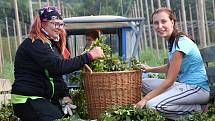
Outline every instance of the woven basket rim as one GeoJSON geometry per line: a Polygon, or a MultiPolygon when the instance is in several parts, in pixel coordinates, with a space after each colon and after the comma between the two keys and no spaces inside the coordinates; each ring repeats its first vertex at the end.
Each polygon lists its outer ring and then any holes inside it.
{"type": "Polygon", "coordinates": [[[104,74],[117,73],[125,73],[138,72],[142,70],[132,70],[118,71],[104,72],[91,72],[93,73],[89,72],[88,72],[81,70],[81,73],[85,73],[98,74],[104,74]]]}

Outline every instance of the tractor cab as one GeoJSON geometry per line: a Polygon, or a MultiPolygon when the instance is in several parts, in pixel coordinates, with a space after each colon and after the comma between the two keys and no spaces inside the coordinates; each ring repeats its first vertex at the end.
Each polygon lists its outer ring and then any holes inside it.
{"type": "Polygon", "coordinates": [[[67,33],[67,44],[70,51],[72,57],[75,56],[80,55],[84,50],[84,48],[86,44],[86,37],[85,35],[87,31],[92,30],[99,30],[102,34],[106,36],[105,43],[109,45],[112,49],[112,54],[119,56],[124,61],[129,58],[134,57],[139,58],[139,48],[140,36],[142,32],[143,18],[129,18],[118,16],[80,16],[82,17],[77,17],[65,18],[64,21],[65,25],[65,29],[67,33]]]}
{"type": "MultiPolygon", "coordinates": [[[[91,30],[97,30],[101,32],[106,38],[104,41],[104,43],[110,46],[112,50],[112,55],[118,56],[120,58],[124,61],[131,58],[132,57],[136,57],[134,58],[139,59],[139,51],[140,39],[142,31],[143,23],[143,18],[128,18],[120,16],[82,16],[80,17],[76,17],[66,18],[63,20],[65,24],[65,29],[67,33],[67,46],[71,54],[71,57],[77,56],[84,52],[84,48],[86,44],[86,33],[91,30]]],[[[77,84],[71,84],[70,82],[69,88],[73,88],[74,89],[79,87],[79,85],[77,84]]],[[[80,73],[79,72],[74,72],[72,77],[79,77],[76,75],[80,75],[80,73]]],[[[64,79],[67,80],[69,79],[64,79]]]]}

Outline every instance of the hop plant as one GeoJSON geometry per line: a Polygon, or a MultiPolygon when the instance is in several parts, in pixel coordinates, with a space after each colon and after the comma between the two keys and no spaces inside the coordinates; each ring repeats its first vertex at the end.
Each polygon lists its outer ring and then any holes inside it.
{"type": "Polygon", "coordinates": [[[12,107],[12,104],[7,104],[9,105],[3,105],[0,110],[0,121],[16,121],[18,118],[14,115],[12,107]]]}
{"type": "Polygon", "coordinates": [[[101,59],[94,60],[94,61],[89,64],[90,68],[95,72],[104,72],[117,71],[134,70],[135,70],[139,69],[137,65],[139,64],[139,60],[138,62],[135,58],[130,59],[130,66],[128,62],[129,61],[123,61],[120,58],[113,55],[112,54],[112,50],[109,45],[105,44],[104,45],[104,40],[107,38],[103,35],[100,36],[100,37],[96,39],[92,46],[87,51],[91,50],[92,49],[97,46],[102,48],[105,56],[101,59]]]}
{"type": "Polygon", "coordinates": [[[165,121],[165,118],[160,115],[159,113],[152,109],[145,108],[141,109],[139,108],[135,108],[135,107],[131,105],[126,105],[128,106],[114,106],[108,109],[100,115],[100,121],[165,121]]]}

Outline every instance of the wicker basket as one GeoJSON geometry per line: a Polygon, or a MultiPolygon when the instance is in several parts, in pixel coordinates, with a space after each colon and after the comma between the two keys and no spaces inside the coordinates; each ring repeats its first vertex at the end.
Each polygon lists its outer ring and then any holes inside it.
{"type": "Polygon", "coordinates": [[[100,113],[107,109],[109,107],[113,105],[121,105],[134,104],[141,100],[141,72],[139,71],[127,71],[107,72],[92,72],[92,71],[93,70],[89,69],[89,66],[85,66],[91,71],[85,71],[87,70],[85,68],[81,73],[81,77],[84,83],[84,87],[86,92],[87,102],[87,106],[90,120],[91,119],[96,119],[99,117],[100,113]]]}

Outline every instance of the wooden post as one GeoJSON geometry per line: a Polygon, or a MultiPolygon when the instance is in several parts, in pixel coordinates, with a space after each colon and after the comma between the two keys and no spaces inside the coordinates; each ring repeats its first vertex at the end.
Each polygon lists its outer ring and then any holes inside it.
{"type": "Polygon", "coordinates": [[[52,6],[55,6],[55,0],[52,0],[52,6]]]}
{"type": "Polygon", "coordinates": [[[34,24],[33,23],[33,13],[32,4],[32,0],[28,0],[29,11],[30,19],[30,25],[34,24]]]}
{"type": "Polygon", "coordinates": [[[201,40],[200,40],[202,37],[201,31],[200,28],[200,23],[199,18],[200,18],[199,14],[198,1],[199,0],[196,0],[196,11],[197,21],[197,25],[198,29],[196,30],[198,30],[198,34],[197,35],[199,36],[198,40],[199,38],[199,44],[201,40]]]}
{"type": "Polygon", "coordinates": [[[204,9],[203,4],[204,6],[204,0],[196,0],[198,1],[199,15],[200,16],[202,17],[199,17],[200,26],[199,30],[200,28],[201,33],[199,34],[202,34],[202,38],[200,38],[200,47],[206,47],[207,46],[206,42],[206,38],[205,27],[206,29],[205,24],[204,13],[204,9]]]}
{"type": "MultiPolygon", "coordinates": [[[[131,18],[132,17],[131,13],[131,9],[130,9],[127,16],[129,17],[127,18],[131,18]]],[[[99,13],[99,15],[100,15],[100,14],[99,13]]]]}
{"type": "MultiPolygon", "coordinates": [[[[145,22],[143,25],[143,32],[142,36],[144,45],[144,49],[146,49],[148,46],[146,37],[146,33],[145,22]]],[[[141,17],[145,18],[144,17],[143,6],[143,0],[140,0],[140,5],[141,17]]]]}
{"type": "Polygon", "coordinates": [[[39,8],[42,8],[41,0],[38,0],[39,6],[39,8]]]}
{"type": "Polygon", "coordinates": [[[61,10],[61,7],[60,0],[57,0],[58,9],[61,10]]]}
{"type": "Polygon", "coordinates": [[[195,40],[194,28],[193,23],[192,14],[191,5],[189,3],[189,7],[190,21],[192,34],[193,39],[195,40]]]}
{"type": "Polygon", "coordinates": [[[137,4],[135,0],[134,3],[134,14],[136,19],[137,17],[138,14],[137,13],[137,4]]]}
{"type": "MultiPolygon", "coordinates": [[[[141,15],[140,2],[140,0],[136,0],[137,10],[137,17],[140,17],[141,15]]],[[[143,50],[144,46],[143,45],[143,38],[144,37],[140,36],[140,42],[139,46],[140,50],[143,50]]]]}
{"type": "MultiPolygon", "coordinates": [[[[147,49],[148,46],[147,41],[146,35],[145,24],[143,26],[143,33],[144,45],[144,49],[147,49]]],[[[143,6],[143,0],[141,0],[140,3],[141,13],[141,17],[145,18],[144,17],[143,6]]]]}
{"type": "Polygon", "coordinates": [[[204,12],[205,23],[206,31],[206,38],[207,42],[206,40],[208,46],[209,45],[211,44],[210,39],[209,29],[208,26],[207,15],[206,11],[205,2],[203,2],[204,12]]]}
{"type": "Polygon", "coordinates": [[[67,13],[68,16],[66,17],[70,17],[71,15],[70,11],[69,10],[68,8],[68,15],[67,13]]]}
{"type": "Polygon", "coordinates": [[[27,27],[26,23],[22,23],[24,24],[25,32],[26,37],[28,34],[27,27]]]}
{"type": "Polygon", "coordinates": [[[148,7],[148,0],[145,0],[145,4],[147,15],[147,21],[148,27],[149,39],[149,43],[151,50],[153,48],[153,44],[152,40],[151,29],[150,21],[148,7]]]}
{"type": "Polygon", "coordinates": [[[9,54],[9,58],[11,65],[12,63],[12,57],[10,43],[9,33],[8,26],[8,21],[7,17],[5,17],[6,29],[7,37],[7,41],[9,54]]]}
{"type": "Polygon", "coordinates": [[[180,30],[183,30],[182,21],[181,15],[181,11],[179,9],[179,21],[178,25],[180,30]]]}
{"type": "MultiPolygon", "coordinates": [[[[153,28],[153,30],[155,38],[155,44],[158,58],[160,58],[159,49],[158,41],[157,34],[153,28]]],[[[154,12],[154,5],[153,0],[151,0],[151,4],[152,12],[154,12]]]]}
{"type": "MultiPolygon", "coordinates": [[[[162,38],[162,43],[163,49],[165,54],[166,52],[166,45],[165,47],[166,43],[166,42],[164,38],[162,38]]],[[[161,8],[161,2],[162,1],[158,0],[158,8],[161,8]]]]}
{"type": "Polygon", "coordinates": [[[66,12],[66,17],[70,16],[68,14],[68,8],[65,8],[66,12]]]}
{"type": "Polygon", "coordinates": [[[1,41],[0,46],[1,44],[0,48],[1,47],[0,49],[1,53],[0,51],[1,55],[2,65],[4,65],[4,55],[3,51],[4,53],[3,46],[3,42],[1,34],[1,28],[0,30],[0,43],[1,41]]]}
{"type": "Polygon", "coordinates": [[[132,18],[135,17],[135,6],[134,8],[135,4],[135,1],[132,7],[131,12],[132,18]]]}
{"type": "Polygon", "coordinates": [[[213,10],[214,22],[215,20],[215,4],[214,0],[213,0],[212,5],[213,3],[213,10]]]}
{"type": "Polygon", "coordinates": [[[4,72],[3,71],[3,45],[1,44],[3,44],[1,36],[1,29],[0,31],[0,52],[1,50],[0,55],[0,73],[4,72]]]}
{"type": "Polygon", "coordinates": [[[68,15],[70,14],[70,10],[71,9],[67,8],[67,17],[71,17],[68,15]]]}
{"type": "Polygon", "coordinates": [[[14,41],[15,45],[15,50],[17,50],[17,38],[16,31],[15,20],[13,20],[13,27],[14,37],[15,43],[14,41]]]}
{"type": "Polygon", "coordinates": [[[123,16],[124,15],[123,8],[123,0],[120,1],[121,7],[121,15],[123,16]]]}
{"type": "Polygon", "coordinates": [[[15,16],[16,20],[16,26],[18,37],[18,44],[21,44],[22,40],[21,28],[20,27],[19,16],[18,11],[17,0],[14,0],[15,16]]]}
{"type": "Polygon", "coordinates": [[[101,0],[100,2],[99,0],[99,15],[101,15],[101,12],[102,8],[101,10],[102,4],[101,0]]]}
{"type": "Polygon", "coordinates": [[[136,0],[137,10],[137,17],[140,17],[140,9],[139,0],[136,0]]]}
{"type": "MultiPolygon", "coordinates": [[[[139,17],[141,16],[140,13],[141,15],[140,10],[140,4],[139,0],[136,0],[137,10],[137,17],[139,17]]],[[[144,49],[143,48],[143,45],[142,47],[143,43],[142,44],[143,40],[142,42],[142,36],[140,36],[140,40],[139,45],[138,45],[140,50],[144,49]]]]}
{"type": "Polygon", "coordinates": [[[158,0],[158,8],[161,8],[161,2],[162,1],[158,0]]]}
{"type": "Polygon", "coordinates": [[[166,0],[167,8],[171,9],[170,0],[166,0]]]}
{"type": "Polygon", "coordinates": [[[67,11],[65,7],[63,10],[62,8],[62,14],[63,18],[67,18],[67,11]]]}
{"type": "Polygon", "coordinates": [[[166,51],[166,41],[163,37],[162,39],[162,44],[164,53],[166,53],[167,49],[166,51]]]}
{"type": "Polygon", "coordinates": [[[151,0],[151,13],[155,12],[154,11],[154,4],[153,0],[151,0]]]}
{"type": "MultiPolygon", "coordinates": [[[[2,58],[2,54],[0,52],[0,73],[4,72],[3,71],[3,67],[2,58]]],[[[1,41],[1,40],[0,39],[0,41],[1,41]]]]}
{"type": "Polygon", "coordinates": [[[63,0],[62,2],[61,0],[61,10],[63,17],[65,17],[64,4],[63,0]]]}
{"type": "Polygon", "coordinates": [[[185,11],[184,0],[181,0],[181,8],[182,12],[183,26],[183,30],[186,32],[184,33],[188,33],[187,26],[186,15],[185,11]]]}
{"type": "Polygon", "coordinates": [[[50,2],[51,1],[47,0],[47,6],[50,6],[50,2]]]}

